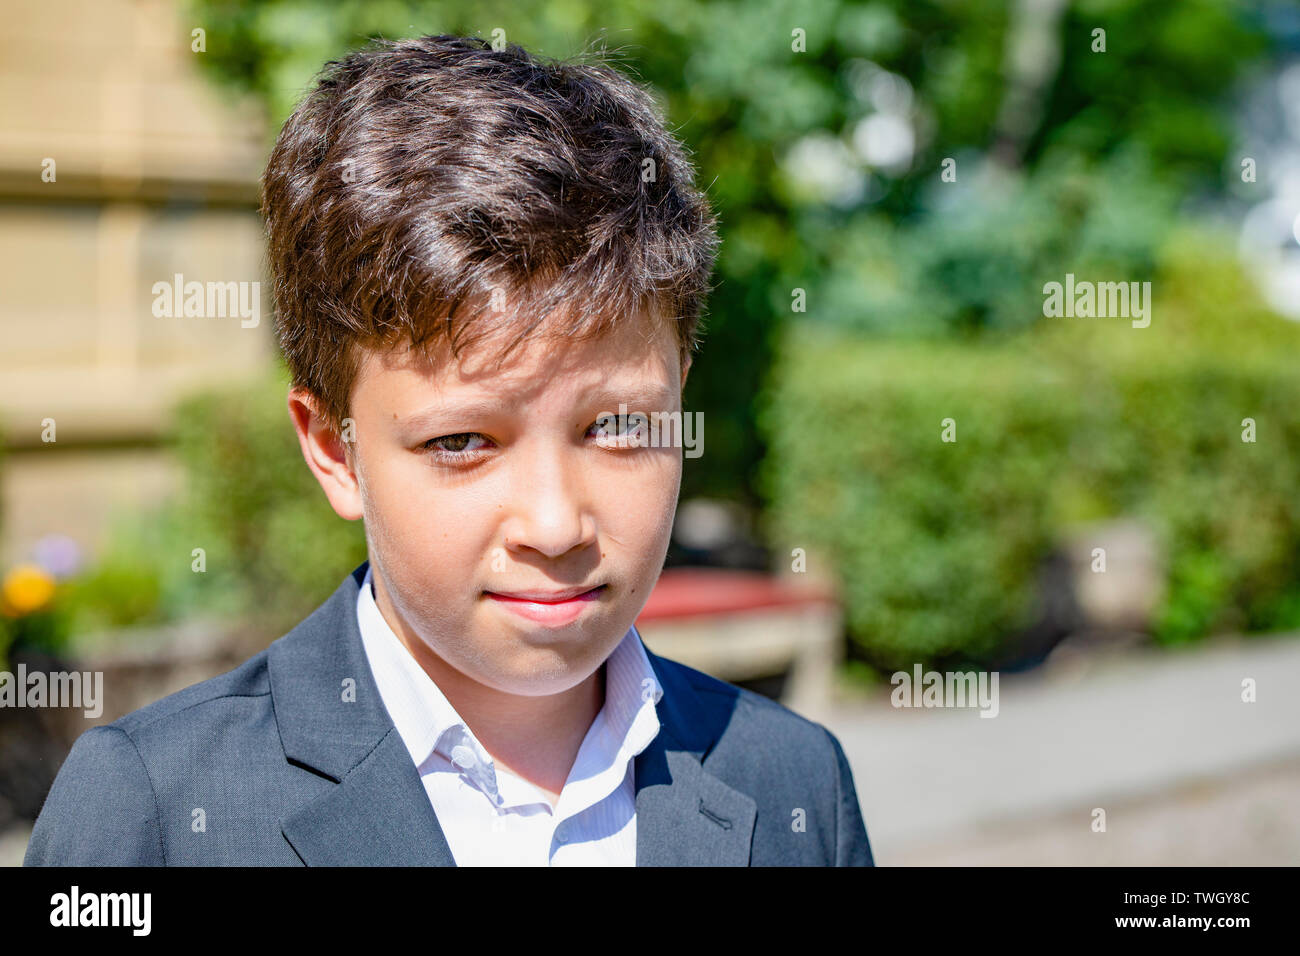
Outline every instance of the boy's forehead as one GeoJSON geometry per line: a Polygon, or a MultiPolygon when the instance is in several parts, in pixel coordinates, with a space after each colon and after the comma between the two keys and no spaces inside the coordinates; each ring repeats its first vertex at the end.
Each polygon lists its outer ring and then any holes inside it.
{"type": "Polygon", "coordinates": [[[545,327],[513,343],[507,333],[489,332],[455,354],[445,337],[418,348],[408,342],[384,349],[364,349],[357,380],[399,377],[407,383],[448,390],[482,388],[526,397],[558,379],[575,386],[603,383],[620,386],[658,383],[680,386],[679,348],[670,324],[654,316],[632,316],[614,323],[608,331],[575,338],[545,327]]]}

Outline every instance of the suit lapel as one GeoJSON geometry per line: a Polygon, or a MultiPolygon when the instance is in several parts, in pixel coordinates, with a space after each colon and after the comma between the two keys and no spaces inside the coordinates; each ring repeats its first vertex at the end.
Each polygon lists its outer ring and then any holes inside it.
{"type": "Polygon", "coordinates": [[[682,677],[679,667],[646,651],[664,692],[656,708],[662,727],[652,742],[635,758],[636,866],[748,866],[757,807],[753,799],[733,788],[706,769],[702,762],[729,722],[733,706],[705,710],[701,695],[682,677]]]}
{"type": "Polygon", "coordinates": [[[284,818],[282,832],[306,864],[316,866],[378,865],[391,866],[455,866],[454,860],[405,745],[395,729],[386,734],[377,747],[333,789],[284,818]]]}
{"type": "Polygon", "coordinates": [[[270,646],[269,669],[275,715],[286,757],[337,782],[336,786],[282,818],[282,833],[307,865],[456,865],[415,766],[382,702],[365,654],[356,617],[356,600],[368,565],[364,564],[346,578],[332,597],[296,628],[270,646]]]}

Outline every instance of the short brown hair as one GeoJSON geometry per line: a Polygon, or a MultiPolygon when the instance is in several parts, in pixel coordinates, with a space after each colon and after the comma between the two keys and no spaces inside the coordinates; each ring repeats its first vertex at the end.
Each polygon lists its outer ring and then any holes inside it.
{"type": "Polygon", "coordinates": [[[644,89],[605,63],[543,59],[512,43],[499,50],[479,37],[435,36],[380,42],[328,64],[281,130],[262,179],[262,214],[266,221],[276,306],[275,333],[294,380],[322,402],[321,412],[338,428],[346,414],[359,363],[358,348],[449,343],[454,355],[490,331],[509,332],[507,353],[561,306],[568,317],[558,334],[574,338],[603,334],[624,316],[653,313],[673,322],[684,363],[693,349],[716,255],[716,220],[681,144],[666,129],[661,112],[644,89]],[[510,314],[482,321],[503,295],[511,300],[510,314]]]}

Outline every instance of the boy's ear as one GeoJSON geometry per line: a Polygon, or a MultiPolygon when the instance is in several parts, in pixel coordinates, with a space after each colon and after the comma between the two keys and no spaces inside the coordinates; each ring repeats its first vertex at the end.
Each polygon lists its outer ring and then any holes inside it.
{"type": "Polygon", "coordinates": [[[692,364],[692,355],[687,355],[683,364],[681,378],[681,387],[684,390],[689,372],[692,364]]]}
{"type": "Polygon", "coordinates": [[[319,405],[313,395],[301,388],[291,388],[288,394],[287,405],[305,461],[324,491],[332,507],[339,516],[347,520],[359,520],[363,515],[362,503],[357,480],[348,446],[318,411],[319,405]]]}

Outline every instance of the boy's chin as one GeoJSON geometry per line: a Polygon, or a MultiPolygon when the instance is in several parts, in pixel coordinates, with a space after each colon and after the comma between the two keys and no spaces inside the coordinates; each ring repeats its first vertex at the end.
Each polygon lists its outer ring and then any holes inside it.
{"type": "MultiPolygon", "coordinates": [[[[477,674],[477,679],[501,692],[528,697],[550,696],[571,690],[599,670],[627,632],[627,628],[614,632],[605,621],[599,625],[583,628],[573,627],[558,629],[513,627],[503,647],[498,643],[499,657],[494,660],[492,674],[477,674]]],[[[498,624],[497,637],[499,642],[501,634],[498,624]]]]}

